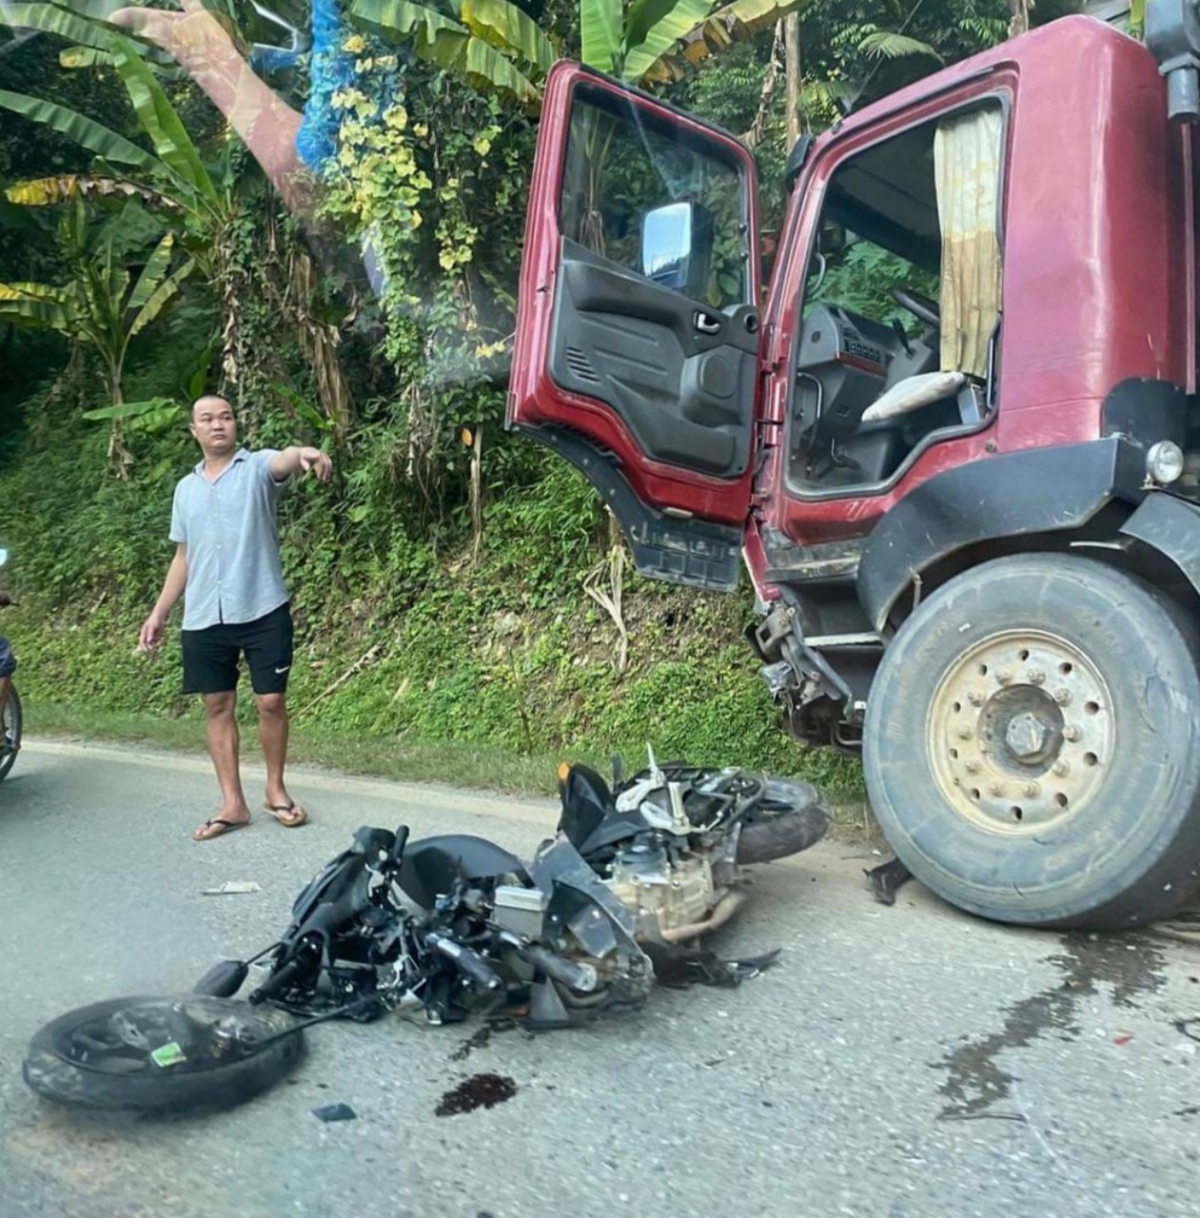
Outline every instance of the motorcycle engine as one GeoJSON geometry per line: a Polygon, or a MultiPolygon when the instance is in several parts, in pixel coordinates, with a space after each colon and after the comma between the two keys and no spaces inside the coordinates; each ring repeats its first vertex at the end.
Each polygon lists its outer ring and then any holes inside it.
{"type": "Polygon", "coordinates": [[[635,912],[639,920],[656,918],[661,932],[705,921],[716,900],[711,865],[707,858],[694,853],[672,850],[655,834],[643,834],[634,839],[615,856],[606,882],[618,899],[635,912]]]}

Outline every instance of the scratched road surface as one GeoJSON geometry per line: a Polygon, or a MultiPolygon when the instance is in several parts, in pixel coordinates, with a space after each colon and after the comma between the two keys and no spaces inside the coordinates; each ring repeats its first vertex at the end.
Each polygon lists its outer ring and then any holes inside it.
{"type": "Polygon", "coordinates": [[[251,830],[199,846],[187,834],[212,809],[213,783],[201,759],[35,744],[0,788],[0,921],[6,961],[0,993],[0,1217],[5,1218],[283,1218],[483,1218],[871,1215],[875,1218],[1169,1218],[1196,1214],[1200,1023],[1200,949],[1163,938],[1087,939],[1000,929],[955,913],[910,883],[890,910],[871,902],[860,872],[879,860],[836,842],[760,871],[752,902],[717,945],[728,953],[784,948],[779,967],[736,990],[660,991],[642,1013],[535,1038],[518,1031],[483,1035],[477,1026],[427,1029],[400,1020],[313,1029],[308,1059],[292,1079],[238,1110],[201,1119],[83,1121],[38,1100],[19,1079],[24,1045],[39,1024],[74,1006],[116,994],[181,992],[216,959],[264,945],[283,927],[294,892],[362,823],[480,833],[526,853],[553,827],[552,805],[297,772],[294,792],[311,808],[313,824],[291,833],[261,816],[251,830]],[[458,1115],[436,1116],[448,1092],[485,1074],[510,1099],[458,1115]],[[260,893],[214,898],[200,892],[225,880],[256,880],[260,893]],[[311,1110],[341,1101],[358,1119],[326,1125],[311,1110]]]}

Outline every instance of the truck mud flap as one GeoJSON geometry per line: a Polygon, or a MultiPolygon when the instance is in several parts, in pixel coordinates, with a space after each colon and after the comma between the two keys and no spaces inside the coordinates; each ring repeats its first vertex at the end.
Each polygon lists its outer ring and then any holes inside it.
{"type": "Polygon", "coordinates": [[[1161,491],[1151,493],[1122,526],[1121,533],[1144,543],[1171,560],[1179,569],[1196,590],[1200,593],[1200,507],[1161,491]]]}

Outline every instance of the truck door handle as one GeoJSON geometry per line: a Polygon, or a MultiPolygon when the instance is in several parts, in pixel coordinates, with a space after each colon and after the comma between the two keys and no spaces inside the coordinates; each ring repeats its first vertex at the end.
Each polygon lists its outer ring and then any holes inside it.
{"type": "Polygon", "coordinates": [[[719,333],[721,329],[721,321],[698,310],[694,317],[694,327],[698,332],[709,335],[714,335],[719,333]]]}

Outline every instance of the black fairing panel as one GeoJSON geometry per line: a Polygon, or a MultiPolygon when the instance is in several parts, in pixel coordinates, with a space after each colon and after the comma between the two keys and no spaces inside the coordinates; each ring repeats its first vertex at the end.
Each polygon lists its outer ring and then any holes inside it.
{"type": "Polygon", "coordinates": [[[561,789],[562,810],[558,829],[582,852],[589,837],[615,809],[610,790],[600,775],[586,765],[576,765],[571,768],[561,789]]]}
{"type": "Polygon", "coordinates": [[[1114,498],[1136,504],[1146,497],[1144,450],[1115,436],[1083,443],[1015,451],[953,468],[930,478],[909,493],[878,524],[863,547],[857,571],[858,596],[873,628],[882,633],[897,599],[912,585],[914,576],[949,555],[978,542],[1037,533],[1063,532],[1081,527],[1114,498]]]}
{"type": "Polygon", "coordinates": [[[581,244],[562,238],[549,369],[559,387],[607,404],[619,415],[640,447],[654,460],[732,479],[744,473],[749,461],[758,348],[758,312],[748,305],[726,313],[692,300],[588,251],[581,244]]]}
{"type": "Polygon", "coordinates": [[[408,846],[397,878],[401,888],[411,899],[424,908],[432,908],[438,896],[448,893],[459,879],[472,881],[516,875],[523,884],[529,881],[524,865],[515,855],[487,840],[469,835],[444,835],[423,839],[408,846]]]}

